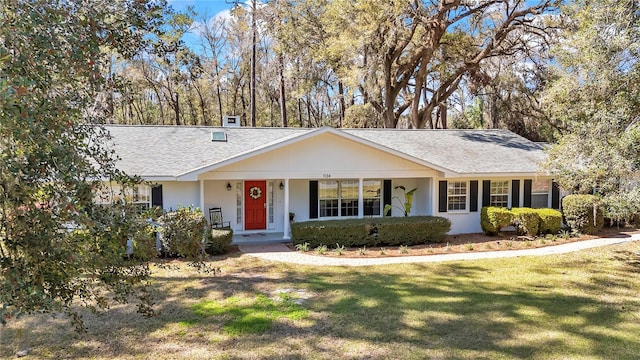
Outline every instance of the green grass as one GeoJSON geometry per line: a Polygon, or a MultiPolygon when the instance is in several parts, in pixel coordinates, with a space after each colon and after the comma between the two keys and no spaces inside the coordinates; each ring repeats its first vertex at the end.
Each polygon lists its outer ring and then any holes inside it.
{"type": "Polygon", "coordinates": [[[277,302],[261,294],[252,299],[234,296],[228,298],[222,301],[208,300],[196,303],[191,306],[193,313],[201,318],[207,319],[213,317],[219,317],[230,318],[225,322],[224,329],[224,333],[230,335],[238,335],[256,333],[261,333],[271,329],[274,321],[284,319],[297,320],[302,319],[308,316],[308,311],[300,306],[295,304],[290,298],[282,294],[277,302]]]}
{"type": "Polygon", "coordinates": [[[628,243],[558,256],[367,267],[315,267],[265,262],[246,256],[228,258],[214,263],[223,270],[219,277],[200,273],[180,262],[173,262],[176,266],[154,269],[153,287],[157,302],[158,316],[147,320],[136,313],[135,305],[115,306],[102,314],[83,313],[88,329],[86,334],[74,334],[64,317],[43,315],[25,317],[0,329],[0,358],[13,358],[17,349],[30,348],[29,358],[163,359],[220,358],[350,359],[365,358],[412,359],[636,359],[640,351],[640,243],[628,243]],[[303,300],[300,306],[293,300],[303,300]]]}

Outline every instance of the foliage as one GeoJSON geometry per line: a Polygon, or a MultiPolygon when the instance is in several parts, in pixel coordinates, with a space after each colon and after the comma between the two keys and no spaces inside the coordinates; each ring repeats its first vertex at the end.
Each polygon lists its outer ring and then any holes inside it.
{"type": "Polygon", "coordinates": [[[345,250],[345,246],[338,243],[336,243],[336,246],[334,250],[338,255],[342,255],[343,254],[345,250]]]}
{"type": "Polygon", "coordinates": [[[511,224],[512,222],[512,217],[511,213],[508,209],[499,207],[482,207],[481,212],[481,226],[484,233],[488,235],[496,235],[502,228],[511,224]]]}
{"type": "Polygon", "coordinates": [[[196,258],[203,255],[206,247],[205,238],[205,232],[207,228],[207,222],[200,209],[190,207],[179,207],[176,211],[167,213],[158,220],[161,225],[160,230],[162,234],[162,247],[164,252],[171,255],[176,255],[181,257],[196,258]]]}
{"type": "Polygon", "coordinates": [[[605,208],[604,216],[615,221],[618,225],[623,222],[630,223],[640,212],[640,189],[636,187],[629,191],[623,191],[609,195],[604,198],[605,208]]]}
{"type": "MultiPolygon", "coordinates": [[[[595,192],[605,197],[614,196],[609,203],[625,199],[622,195],[635,187],[640,160],[640,129],[638,122],[640,115],[640,99],[637,95],[640,91],[640,21],[636,1],[607,0],[596,2],[579,0],[566,3],[563,9],[568,26],[554,51],[557,61],[554,68],[556,74],[542,100],[547,114],[559,125],[558,142],[549,150],[549,158],[545,167],[553,172],[557,182],[565,189],[584,194],[595,192]]],[[[625,208],[624,204],[612,207],[614,218],[623,214],[613,207],[625,208]]]]}
{"type": "Polygon", "coordinates": [[[82,328],[81,319],[70,306],[78,299],[82,305],[104,308],[113,300],[125,302],[134,291],[144,299],[140,309],[150,309],[147,295],[138,291],[148,273],[147,265],[122,261],[127,237],[136,232],[139,225],[133,208],[123,202],[112,207],[94,205],[94,191],[99,191],[103,181],[113,181],[129,188],[139,181],[118,172],[112,154],[105,145],[109,135],[99,126],[88,126],[86,122],[105,123],[105,110],[95,101],[120,83],[103,73],[111,59],[118,56],[129,58],[145,46],[147,34],[158,27],[158,19],[163,3],[155,0],[73,1],[38,1],[12,0],[0,2],[0,90],[0,322],[21,313],[67,311],[77,328],[82,328]],[[109,299],[105,291],[111,291],[109,299]]]}
{"type": "Polygon", "coordinates": [[[584,234],[595,234],[604,226],[604,208],[602,200],[598,197],[593,195],[574,194],[565,196],[562,201],[563,214],[567,225],[574,231],[584,234]]]}
{"type": "Polygon", "coordinates": [[[397,209],[401,210],[405,217],[409,216],[411,212],[413,200],[414,195],[417,190],[417,188],[407,191],[405,187],[401,185],[393,187],[396,189],[402,189],[404,197],[404,201],[402,201],[397,197],[393,197],[392,201],[393,200],[401,201],[401,207],[389,204],[385,204],[383,211],[385,216],[390,214],[392,207],[396,207],[397,209]]]}
{"type": "Polygon", "coordinates": [[[515,225],[517,232],[525,234],[529,236],[534,236],[538,234],[540,225],[540,218],[537,210],[529,208],[514,208],[510,210],[512,217],[512,223],[515,225]]]}
{"type": "Polygon", "coordinates": [[[328,249],[326,245],[321,245],[315,248],[316,252],[320,255],[322,255],[326,253],[328,249]]]}
{"type": "Polygon", "coordinates": [[[553,209],[535,209],[538,215],[540,220],[539,229],[539,234],[557,234],[561,228],[562,222],[562,214],[560,211],[553,209]]]}
{"type": "Polygon", "coordinates": [[[295,245],[295,249],[298,251],[306,252],[309,251],[309,243],[307,242],[303,242],[305,243],[299,243],[295,245]]]}
{"type": "Polygon", "coordinates": [[[333,244],[337,241],[345,246],[350,247],[388,245],[392,246],[421,244],[429,242],[440,242],[444,240],[451,225],[449,220],[441,217],[421,216],[413,217],[393,217],[366,219],[355,219],[300,222],[292,224],[292,240],[296,247],[301,244],[308,243],[313,247],[333,244]]]}
{"type": "Polygon", "coordinates": [[[206,252],[209,254],[216,255],[223,254],[229,251],[230,246],[233,239],[233,229],[213,229],[207,228],[205,233],[206,243],[206,252]]]}

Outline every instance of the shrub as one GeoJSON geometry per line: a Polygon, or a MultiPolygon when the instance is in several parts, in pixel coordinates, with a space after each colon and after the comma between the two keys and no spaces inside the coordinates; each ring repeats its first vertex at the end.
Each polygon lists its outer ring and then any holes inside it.
{"type": "Polygon", "coordinates": [[[562,213],[558,210],[543,208],[545,209],[536,209],[538,215],[540,219],[539,232],[541,234],[557,234],[561,228],[562,222],[562,213]]]}
{"type": "Polygon", "coordinates": [[[500,207],[482,207],[481,212],[481,226],[484,233],[488,235],[496,235],[503,227],[508,226],[512,223],[512,214],[508,209],[500,207]]]}
{"type": "Polygon", "coordinates": [[[604,224],[603,205],[601,201],[597,196],[591,195],[586,195],[577,194],[564,197],[562,201],[563,212],[567,225],[573,230],[585,234],[594,234],[600,230],[604,224]]]}
{"type": "Polygon", "coordinates": [[[449,220],[441,217],[421,216],[413,217],[396,217],[318,221],[300,222],[291,224],[293,244],[301,244],[307,242],[314,248],[323,245],[331,245],[337,242],[348,247],[353,247],[387,245],[411,245],[432,242],[440,242],[444,240],[451,225],[449,220]]]}
{"type": "Polygon", "coordinates": [[[139,259],[143,261],[147,261],[158,256],[158,252],[156,248],[156,244],[155,229],[150,224],[146,224],[135,231],[131,238],[133,245],[133,256],[137,259],[139,259]]]}
{"type": "Polygon", "coordinates": [[[233,235],[233,229],[207,229],[206,234],[206,251],[208,254],[215,255],[223,254],[229,251],[230,245],[232,241],[233,235]]]}
{"type": "Polygon", "coordinates": [[[529,236],[533,236],[537,235],[539,230],[540,218],[537,210],[529,208],[512,208],[511,211],[512,217],[512,221],[516,228],[519,233],[528,235],[529,236]]]}
{"type": "Polygon", "coordinates": [[[202,254],[205,246],[204,242],[205,230],[208,226],[205,218],[200,210],[189,207],[180,207],[176,211],[165,214],[158,220],[162,226],[160,230],[163,236],[162,245],[166,253],[183,257],[196,257],[202,254]]]}

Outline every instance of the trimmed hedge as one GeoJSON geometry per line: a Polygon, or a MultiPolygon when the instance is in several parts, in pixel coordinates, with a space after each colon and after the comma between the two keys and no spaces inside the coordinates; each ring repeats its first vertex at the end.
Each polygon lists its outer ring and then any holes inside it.
{"type": "Polygon", "coordinates": [[[206,235],[206,251],[208,254],[215,255],[224,254],[229,250],[233,235],[233,229],[208,229],[206,235]]]}
{"type": "Polygon", "coordinates": [[[512,222],[515,227],[520,234],[525,234],[529,236],[534,236],[538,234],[539,230],[540,218],[536,209],[526,208],[511,208],[512,222]]]}
{"type": "Polygon", "coordinates": [[[481,227],[484,233],[488,235],[495,235],[504,227],[511,225],[512,221],[512,215],[510,211],[506,208],[498,207],[482,207],[481,212],[481,227]]]}
{"type": "Polygon", "coordinates": [[[494,235],[498,233],[500,229],[506,226],[514,225],[519,232],[532,236],[549,233],[556,234],[560,230],[562,221],[562,213],[554,209],[542,208],[538,209],[526,208],[514,208],[510,210],[506,208],[498,207],[483,207],[481,210],[481,226],[486,235],[494,235]]]}
{"type": "Polygon", "coordinates": [[[558,210],[543,208],[545,209],[536,209],[537,212],[540,219],[539,234],[545,234],[549,233],[552,234],[556,234],[560,231],[562,223],[562,213],[558,210]]]}
{"type": "Polygon", "coordinates": [[[451,226],[451,222],[446,218],[430,216],[412,216],[410,217],[395,217],[337,220],[298,222],[291,224],[292,238],[293,245],[307,243],[312,248],[324,245],[333,247],[336,243],[349,247],[372,246],[386,245],[390,246],[401,245],[410,245],[443,242],[451,226]]]}
{"type": "Polygon", "coordinates": [[[604,216],[603,211],[604,205],[599,197],[592,195],[575,194],[566,196],[562,200],[563,211],[566,223],[572,230],[577,231],[583,234],[594,234],[604,227],[604,216]],[[594,208],[595,210],[595,220],[594,217],[594,208]]]}

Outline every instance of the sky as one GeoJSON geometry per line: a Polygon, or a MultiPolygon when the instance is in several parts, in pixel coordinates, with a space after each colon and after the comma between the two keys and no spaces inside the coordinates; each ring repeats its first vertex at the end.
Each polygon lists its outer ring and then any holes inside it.
{"type": "Polygon", "coordinates": [[[233,2],[230,0],[167,0],[168,4],[172,6],[175,10],[180,11],[185,10],[189,6],[193,6],[199,17],[204,15],[210,18],[221,12],[230,10],[234,5],[227,2],[233,2]]]}

